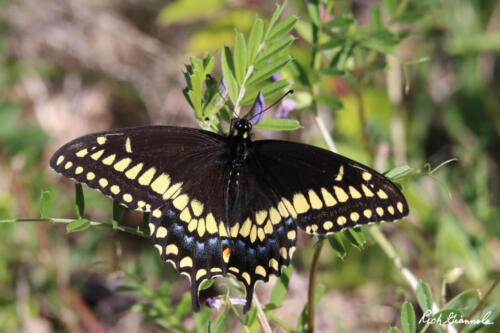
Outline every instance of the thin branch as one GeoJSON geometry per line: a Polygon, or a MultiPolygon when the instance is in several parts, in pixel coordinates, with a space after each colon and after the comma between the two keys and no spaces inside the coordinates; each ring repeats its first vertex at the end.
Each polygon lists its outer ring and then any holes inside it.
{"type": "Polygon", "coordinates": [[[262,306],[255,293],[254,293],[253,297],[253,301],[255,306],[257,310],[257,318],[263,331],[266,333],[272,333],[272,330],[264,312],[262,308],[262,306]]]}
{"type": "Polygon", "coordinates": [[[315,305],[314,294],[315,288],[315,284],[316,274],[320,256],[324,241],[324,238],[319,238],[319,239],[316,245],[315,251],[312,262],[309,276],[308,297],[308,306],[307,329],[307,333],[314,333],[315,305]]]}
{"type": "MultiPolygon", "coordinates": [[[[0,220],[0,224],[3,223],[9,223],[30,222],[44,222],[59,223],[68,224],[77,220],[73,219],[51,218],[19,218],[17,219],[10,219],[0,220]]],[[[96,221],[89,221],[91,226],[95,226],[107,228],[115,230],[122,231],[138,236],[144,237],[145,239],[149,237],[141,231],[135,228],[126,226],[118,226],[116,227],[109,223],[100,222],[96,221]]]]}
{"type": "MultiPolygon", "coordinates": [[[[486,293],[479,301],[477,305],[472,312],[467,318],[468,321],[470,321],[480,309],[483,306],[487,299],[500,282],[500,275],[493,283],[486,293]]],[[[460,327],[458,331],[458,333],[462,333],[462,332],[465,328],[467,324],[463,323],[460,327]]]]}
{"type": "Polygon", "coordinates": [[[374,155],[373,151],[371,147],[370,141],[367,130],[365,113],[363,97],[362,92],[362,82],[364,74],[364,70],[356,66],[355,73],[354,71],[356,81],[355,92],[357,99],[358,103],[358,108],[357,108],[360,121],[360,127],[361,127],[363,143],[366,151],[369,157],[370,165],[374,166],[374,155]]]}

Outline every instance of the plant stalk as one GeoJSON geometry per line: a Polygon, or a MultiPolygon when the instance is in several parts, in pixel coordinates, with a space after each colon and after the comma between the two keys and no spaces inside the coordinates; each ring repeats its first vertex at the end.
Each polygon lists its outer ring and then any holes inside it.
{"type": "Polygon", "coordinates": [[[325,239],[321,237],[316,244],[316,246],[310,271],[309,276],[308,296],[308,300],[307,327],[307,333],[314,333],[315,313],[315,302],[314,297],[316,274],[323,245],[325,239]]]}
{"type": "Polygon", "coordinates": [[[262,306],[254,291],[253,300],[253,301],[257,310],[257,318],[264,333],[272,333],[272,330],[264,312],[262,308],[262,306]]]}

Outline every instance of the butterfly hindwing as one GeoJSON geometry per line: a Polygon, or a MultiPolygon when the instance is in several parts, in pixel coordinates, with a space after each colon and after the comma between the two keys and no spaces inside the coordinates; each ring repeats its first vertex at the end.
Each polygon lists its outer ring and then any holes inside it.
{"type": "Polygon", "coordinates": [[[245,312],[249,310],[254,290],[254,286],[257,281],[268,281],[270,274],[280,276],[283,268],[289,265],[295,251],[297,226],[295,218],[289,212],[277,193],[267,184],[254,163],[255,161],[250,158],[246,164],[240,167],[238,172],[229,177],[227,210],[230,234],[231,254],[228,264],[228,272],[236,277],[246,286],[246,304],[244,308],[245,312]]]}
{"type": "Polygon", "coordinates": [[[170,262],[178,272],[187,276],[190,280],[193,309],[198,312],[200,306],[198,296],[199,287],[202,282],[213,277],[226,275],[229,255],[231,251],[230,241],[227,236],[225,225],[220,221],[216,221],[213,214],[203,215],[199,208],[189,202],[185,203],[181,196],[181,201],[173,203],[169,202],[159,209],[158,217],[151,216],[149,227],[151,240],[164,261],[170,262]],[[179,217],[189,211],[190,218],[179,217]]]}
{"type": "Polygon", "coordinates": [[[255,158],[263,161],[260,173],[267,176],[277,192],[281,193],[288,199],[297,215],[298,226],[309,234],[324,235],[373,222],[388,221],[395,221],[407,215],[409,210],[406,200],[398,188],[381,174],[363,165],[337,154],[312,146],[289,142],[265,140],[255,142],[255,158]]]}

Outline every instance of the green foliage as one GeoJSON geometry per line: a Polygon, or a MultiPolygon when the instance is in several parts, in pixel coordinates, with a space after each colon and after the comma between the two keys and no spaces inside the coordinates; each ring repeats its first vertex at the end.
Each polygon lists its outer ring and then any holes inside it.
{"type": "Polygon", "coordinates": [[[405,333],[415,333],[416,331],[416,317],[412,304],[408,302],[406,302],[402,305],[401,314],[401,320],[402,332],[405,333]]]}
{"type": "Polygon", "coordinates": [[[267,310],[271,310],[282,306],[287,292],[289,284],[292,271],[292,266],[284,268],[281,276],[277,280],[273,288],[269,304],[266,307],[267,310]]]}
{"type": "Polygon", "coordinates": [[[427,311],[432,310],[432,305],[433,301],[432,292],[429,285],[425,282],[420,282],[417,287],[416,292],[417,299],[420,307],[424,312],[427,311]]]}
{"type": "Polygon", "coordinates": [[[47,218],[50,216],[50,212],[52,200],[52,195],[50,191],[48,190],[42,190],[40,197],[40,214],[42,218],[47,218]]]}
{"type": "MultiPolygon", "coordinates": [[[[306,332],[307,330],[305,326],[307,322],[308,310],[308,305],[306,304],[299,317],[297,324],[297,331],[300,332],[306,332]]],[[[323,297],[326,290],[325,286],[320,283],[315,286],[314,293],[314,307],[318,307],[317,306],[321,299],[323,297]]]]}
{"type": "Polygon", "coordinates": [[[163,8],[158,17],[159,22],[166,24],[176,24],[190,22],[209,17],[214,15],[223,5],[223,0],[207,0],[203,1],[177,0],[163,8]]]}
{"type": "MultiPolygon", "coordinates": [[[[222,47],[220,54],[220,60],[223,77],[229,98],[235,106],[234,113],[239,114],[241,106],[252,104],[260,91],[265,98],[270,98],[282,93],[291,84],[283,79],[274,82],[268,81],[272,75],[284,69],[292,59],[289,55],[283,55],[293,42],[294,37],[287,35],[293,28],[296,22],[296,17],[290,17],[277,21],[285,5],[277,5],[269,23],[265,26],[264,21],[258,17],[254,22],[247,43],[243,33],[236,31],[234,43],[234,52],[227,46],[222,47]]],[[[186,66],[186,78],[187,86],[184,90],[184,94],[195,111],[195,115],[203,128],[219,132],[221,131],[220,120],[215,116],[220,105],[217,94],[207,94],[208,91],[213,91],[214,82],[205,78],[211,73],[215,59],[211,56],[205,55],[203,60],[194,58],[191,59],[191,65],[186,66]],[[203,92],[203,84],[205,84],[205,92],[203,92]]],[[[300,124],[296,120],[286,119],[267,119],[255,127],[270,130],[293,130],[299,128],[300,124]]],[[[222,119],[229,120],[222,114],[218,114],[222,119]]]]}

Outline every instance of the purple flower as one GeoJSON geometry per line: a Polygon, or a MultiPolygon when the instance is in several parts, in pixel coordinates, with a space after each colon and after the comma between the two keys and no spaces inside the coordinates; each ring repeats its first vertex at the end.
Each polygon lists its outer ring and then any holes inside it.
{"type": "Polygon", "coordinates": [[[274,73],[271,77],[271,80],[274,81],[278,81],[282,79],[282,77],[280,73],[278,72],[274,73]]]}
{"type": "MultiPolygon", "coordinates": [[[[218,311],[220,310],[221,306],[225,304],[225,300],[224,297],[219,296],[217,297],[211,297],[206,300],[206,304],[209,308],[214,309],[218,311]]],[[[241,298],[230,298],[229,301],[234,305],[244,305],[246,304],[246,300],[241,298]]]]}
{"type": "Polygon", "coordinates": [[[206,303],[207,306],[212,309],[216,309],[218,311],[223,304],[224,304],[224,300],[220,298],[216,297],[209,297],[211,298],[207,298],[206,303]]]}
{"type": "Polygon", "coordinates": [[[218,90],[219,93],[222,98],[223,99],[225,100],[227,96],[228,92],[227,84],[226,83],[224,78],[223,77],[219,85],[218,90]]]}
{"type": "Polygon", "coordinates": [[[230,302],[234,305],[244,305],[246,304],[246,300],[241,298],[230,298],[230,302]]]}
{"type": "Polygon", "coordinates": [[[278,107],[275,113],[275,117],[278,118],[287,118],[289,113],[297,107],[297,102],[292,99],[286,98],[285,98],[278,107]]]}
{"type": "Polygon", "coordinates": [[[251,110],[251,117],[248,121],[253,125],[254,125],[258,123],[262,120],[266,106],[265,103],[264,98],[261,92],[259,92],[251,110]]]}

